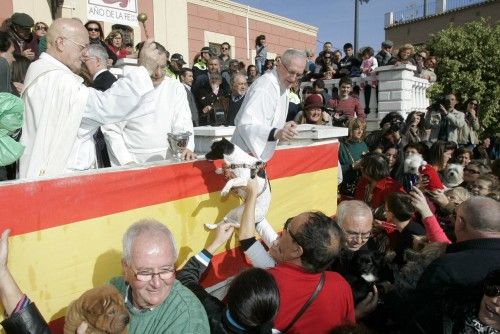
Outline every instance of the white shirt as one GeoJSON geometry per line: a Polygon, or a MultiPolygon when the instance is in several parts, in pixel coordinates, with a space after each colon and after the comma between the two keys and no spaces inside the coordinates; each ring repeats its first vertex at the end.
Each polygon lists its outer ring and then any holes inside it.
{"type": "Polygon", "coordinates": [[[264,161],[270,160],[273,155],[277,145],[277,141],[268,141],[269,134],[273,128],[279,129],[283,127],[286,121],[289,101],[288,94],[288,89],[283,89],[280,85],[277,75],[276,70],[267,72],[256,80],[250,87],[247,92],[241,107],[235,119],[235,123],[236,127],[231,141],[247,152],[264,161]]]}
{"type": "Polygon", "coordinates": [[[25,104],[25,119],[21,142],[27,148],[20,160],[19,178],[57,175],[69,171],[89,169],[95,165],[95,149],[92,138],[93,134],[101,124],[121,121],[127,117],[141,116],[148,111],[135,109],[142,96],[154,88],[148,73],[144,67],[128,66],[124,68],[124,78],[120,79],[107,91],[103,92],[84,86],[83,79],[72,72],[69,68],[47,53],[42,53],[39,59],[31,64],[26,75],[23,97],[25,104]]]}
{"type": "Polygon", "coordinates": [[[145,96],[149,101],[138,105],[138,109],[149,109],[149,114],[115,124],[103,126],[102,131],[106,140],[112,166],[120,166],[131,162],[140,163],[162,160],[171,155],[167,139],[167,133],[176,133],[189,131],[191,134],[188,145],[189,150],[194,151],[194,134],[191,113],[188,102],[185,87],[177,80],[167,77],[161,84],[145,96]]]}

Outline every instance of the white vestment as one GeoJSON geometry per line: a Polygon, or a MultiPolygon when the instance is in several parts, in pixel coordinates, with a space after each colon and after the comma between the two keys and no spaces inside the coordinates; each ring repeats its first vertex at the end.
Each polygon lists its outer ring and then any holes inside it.
{"type": "Polygon", "coordinates": [[[140,163],[162,160],[171,155],[167,138],[167,133],[176,133],[189,131],[191,134],[187,148],[194,152],[194,134],[191,113],[188,102],[185,88],[179,81],[166,77],[161,84],[145,96],[150,102],[144,104],[140,103],[137,107],[150,110],[147,115],[119,123],[103,126],[102,131],[106,140],[112,166],[120,166],[131,162],[140,163]]]}
{"type": "Polygon", "coordinates": [[[235,123],[236,127],[233,135],[231,141],[248,153],[264,161],[270,160],[273,155],[277,145],[277,141],[268,141],[270,133],[273,128],[280,129],[285,125],[288,109],[288,89],[281,88],[275,69],[266,73],[257,79],[250,87],[246,94],[240,110],[235,119],[235,123]]]}
{"type": "Polygon", "coordinates": [[[21,143],[27,148],[20,160],[19,178],[28,178],[55,175],[71,171],[88,169],[95,159],[95,148],[93,144],[92,135],[101,124],[121,121],[127,117],[143,116],[146,111],[135,112],[135,107],[145,93],[152,90],[153,86],[148,73],[144,67],[124,67],[124,78],[115,82],[111,88],[103,92],[84,86],[83,79],[75,74],[66,66],[48,54],[44,52],[38,60],[31,64],[26,75],[23,99],[25,104],[24,123],[22,130],[21,143]]]}

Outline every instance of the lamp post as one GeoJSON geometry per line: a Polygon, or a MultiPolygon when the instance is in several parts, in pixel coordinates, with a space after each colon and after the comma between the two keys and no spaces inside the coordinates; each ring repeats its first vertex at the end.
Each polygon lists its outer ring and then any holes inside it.
{"type": "Polygon", "coordinates": [[[358,49],[358,43],[359,23],[359,4],[364,2],[368,4],[369,0],[354,0],[355,2],[355,14],[354,21],[355,19],[354,34],[354,53],[355,55],[358,49]]]}

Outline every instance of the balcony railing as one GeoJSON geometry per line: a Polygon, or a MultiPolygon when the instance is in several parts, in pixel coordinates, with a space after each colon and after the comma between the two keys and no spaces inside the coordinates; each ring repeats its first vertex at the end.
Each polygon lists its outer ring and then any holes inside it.
{"type": "MultiPolygon", "coordinates": [[[[359,101],[363,108],[368,104],[370,113],[367,116],[367,122],[368,130],[376,130],[381,119],[390,112],[394,111],[399,112],[404,118],[412,111],[425,111],[429,104],[426,92],[430,84],[427,79],[423,79],[415,76],[413,71],[417,68],[411,65],[391,65],[377,68],[375,74],[366,78],[352,78],[353,86],[358,86],[360,90],[359,95],[359,101]],[[365,94],[366,89],[369,89],[371,94],[365,94]]],[[[331,92],[339,89],[339,79],[325,80],[325,87],[331,92]]],[[[309,82],[304,82],[300,88],[313,84],[309,82]]]]}
{"type": "Polygon", "coordinates": [[[427,1],[426,7],[425,9],[423,0],[421,4],[414,3],[407,6],[406,8],[391,12],[385,14],[385,27],[410,21],[430,16],[464,8],[486,2],[490,1],[492,0],[445,0],[427,1]]]}

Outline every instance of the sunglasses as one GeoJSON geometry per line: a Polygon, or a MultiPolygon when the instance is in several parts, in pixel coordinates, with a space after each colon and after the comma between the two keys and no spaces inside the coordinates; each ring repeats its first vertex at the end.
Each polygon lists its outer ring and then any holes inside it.
{"type": "Polygon", "coordinates": [[[229,50],[229,48],[220,48],[223,50],[229,50]]]}
{"type": "Polygon", "coordinates": [[[484,288],[484,295],[488,296],[489,297],[496,297],[500,296],[500,287],[499,287],[495,285],[486,285],[484,288]]]}
{"type": "Polygon", "coordinates": [[[475,102],[470,102],[468,103],[474,105],[472,106],[476,106],[479,104],[475,102]]]}
{"type": "Polygon", "coordinates": [[[99,32],[102,31],[98,28],[87,28],[87,31],[90,32],[99,32]]]}

